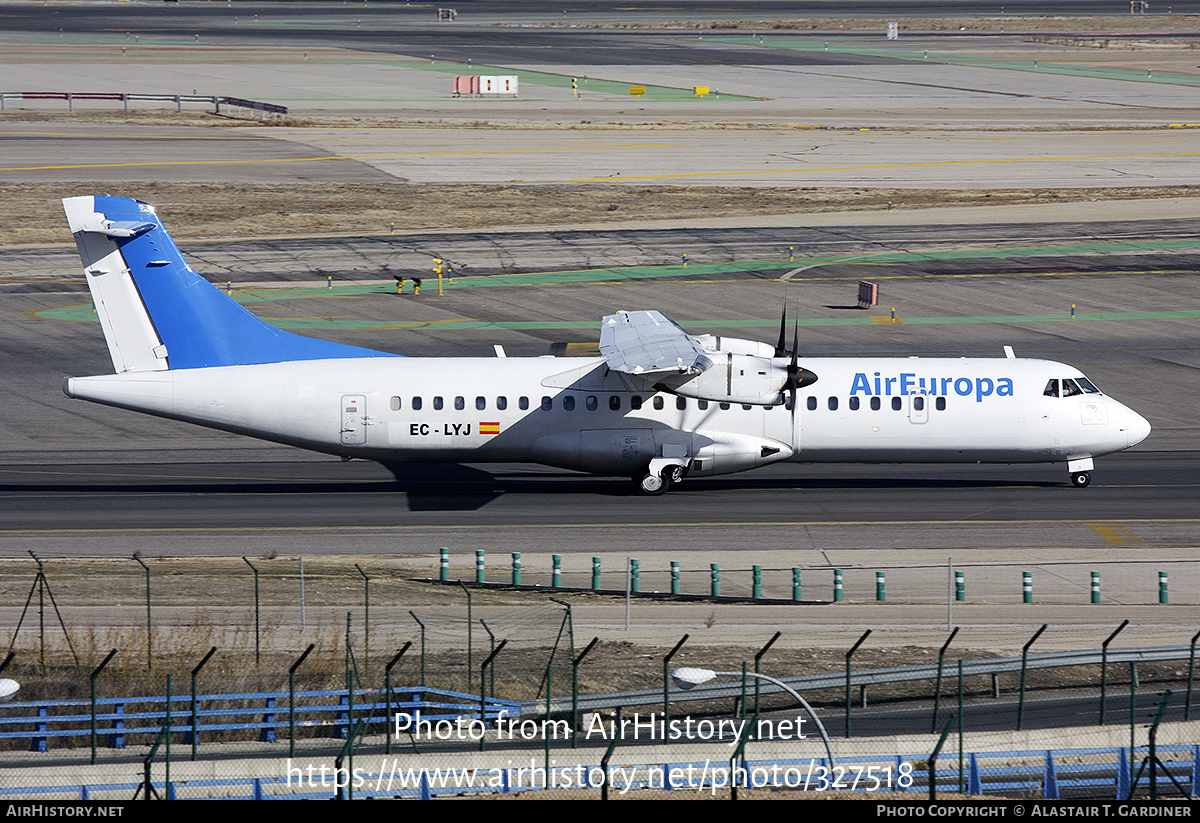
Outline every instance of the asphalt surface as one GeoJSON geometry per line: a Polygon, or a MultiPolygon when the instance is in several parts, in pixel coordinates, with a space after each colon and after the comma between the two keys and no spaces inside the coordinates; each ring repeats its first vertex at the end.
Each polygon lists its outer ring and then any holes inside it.
{"type": "Polygon", "coordinates": [[[779,466],[745,474],[686,482],[664,498],[638,498],[624,479],[597,478],[525,466],[386,466],[337,460],[62,398],[57,389],[62,377],[109,370],[98,326],[55,317],[89,319],[77,284],[57,285],[52,272],[71,267],[71,252],[5,251],[0,258],[9,275],[3,377],[14,401],[3,409],[9,441],[2,460],[4,553],[14,557],[34,542],[43,552],[125,553],[171,536],[173,552],[235,552],[301,545],[314,553],[345,549],[332,535],[358,529],[363,550],[425,555],[433,544],[488,542],[498,550],[591,552],[630,549],[836,547],[1109,546],[1089,522],[1123,522],[1138,549],[1194,546],[1200,432],[1179,381],[1197,367],[1200,352],[1184,334],[1194,321],[1149,316],[1117,323],[1067,319],[1071,301],[1085,300],[1088,311],[1146,310],[1191,303],[1197,252],[1154,247],[1193,233],[1187,221],[1116,224],[966,227],[916,234],[901,227],[791,231],[752,227],[709,232],[565,232],[189,244],[184,252],[212,279],[305,284],[328,272],[351,280],[383,279],[434,249],[461,248],[461,281],[494,286],[450,289],[442,298],[370,292],[348,299],[309,297],[267,303],[267,315],[281,326],[307,317],[305,333],[417,355],[486,355],[497,341],[513,356],[546,354],[596,340],[595,321],[614,306],[613,284],[497,284],[517,275],[535,278],[571,259],[591,268],[668,262],[683,246],[697,259],[739,260],[793,238],[804,251],[832,254],[900,253],[891,263],[760,269],[751,263],[725,272],[623,283],[618,300],[628,308],[657,307],[690,328],[773,340],[775,307],[789,299],[803,326],[802,351],[811,354],[997,355],[1006,343],[1022,355],[1063,360],[1086,370],[1106,391],[1149,417],[1156,432],[1134,451],[1099,459],[1092,489],[1071,489],[1062,466],[779,466]],[[887,300],[909,324],[859,326],[851,295],[862,276],[880,277],[887,300]],[[936,259],[947,246],[1003,249],[990,258],[936,259]],[[1022,256],[1014,247],[1074,249],[1076,254],[1022,256]],[[82,300],[82,315],[57,315],[43,310],[82,300]],[[1125,251],[1092,248],[1099,234],[1125,251]],[[947,324],[966,305],[976,319],[947,324]]]}

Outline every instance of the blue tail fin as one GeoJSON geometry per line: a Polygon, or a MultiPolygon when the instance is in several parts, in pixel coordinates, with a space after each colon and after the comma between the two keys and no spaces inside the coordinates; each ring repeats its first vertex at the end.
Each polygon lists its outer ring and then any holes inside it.
{"type": "Polygon", "coordinates": [[[151,206],[129,198],[106,196],[64,198],[64,205],[117,372],[147,371],[272,363],[286,361],[395,356],[386,353],[296,335],[277,328],[256,317],[197,274],[187,264],[151,206]]]}

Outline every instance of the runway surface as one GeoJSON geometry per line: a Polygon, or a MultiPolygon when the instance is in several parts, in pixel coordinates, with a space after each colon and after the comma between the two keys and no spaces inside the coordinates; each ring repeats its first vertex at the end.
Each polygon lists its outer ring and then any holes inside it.
{"type": "Polygon", "coordinates": [[[723,551],[806,549],[1064,547],[1138,552],[1195,546],[1199,512],[1196,461],[1200,432],[1182,386],[1200,360],[1185,332],[1196,320],[1157,312],[1170,294],[1176,305],[1192,305],[1197,259],[1188,222],[1123,222],[1101,232],[1118,247],[1096,247],[1096,225],[961,227],[917,234],[900,227],[793,232],[753,227],[712,232],[556,232],[189,245],[185,252],[218,283],[233,275],[279,286],[311,284],[318,272],[383,280],[404,254],[420,258],[434,248],[460,248],[464,274],[445,295],[395,296],[393,287],[262,292],[273,299],[247,304],[280,325],[324,337],[422,355],[487,354],[500,341],[511,356],[538,355],[595,344],[598,318],[614,306],[659,308],[693,330],[772,339],[782,299],[798,303],[805,354],[999,354],[1001,346],[1082,367],[1109,393],[1151,418],[1156,433],[1136,451],[1099,459],[1092,489],[1071,489],[1062,466],[779,466],[740,475],[686,482],[664,498],[638,498],[628,482],[523,466],[394,467],[338,460],[62,398],[57,389],[62,376],[107,372],[107,353],[84,296],[80,310],[78,285],[56,286],[49,274],[71,266],[71,253],[0,253],[4,268],[34,267],[6,286],[6,356],[0,371],[14,399],[3,411],[10,436],[1,471],[0,552],[123,554],[168,544],[170,553],[323,552],[355,552],[425,555],[438,545],[486,545],[493,550],[591,552],[680,550],[702,546],[723,551]],[[853,286],[864,273],[880,279],[890,303],[907,322],[879,325],[852,307],[853,286]],[[823,263],[747,262],[755,251],[796,238],[823,263]],[[681,246],[715,270],[645,265],[671,259],[681,246]],[[555,278],[555,266],[578,259],[596,271],[555,278]],[[1149,312],[1117,322],[1100,319],[1117,310],[1149,312]],[[1072,322],[1067,308],[1083,298],[1088,311],[1072,322]]]}

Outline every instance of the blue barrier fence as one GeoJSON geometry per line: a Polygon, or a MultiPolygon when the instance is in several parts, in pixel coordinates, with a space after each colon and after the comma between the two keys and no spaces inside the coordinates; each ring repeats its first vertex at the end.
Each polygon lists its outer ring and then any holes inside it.
{"type": "MultiPolygon", "coordinates": [[[[355,797],[418,797],[506,793],[560,789],[598,789],[607,780],[611,791],[619,793],[644,789],[708,792],[729,788],[731,775],[740,777],[739,788],[789,789],[817,794],[831,790],[861,792],[911,792],[916,797],[927,796],[929,775],[926,756],[842,757],[831,776],[825,760],[745,760],[743,773],[730,772],[728,761],[690,761],[611,765],[607,773],[601,770],[597,751],[596,765],[555,767],[548,773],[533,769],[454,769],[413,765],[389,772],[363,772],[355,797]]],[[[1126,799],[1131,795],[1131,757],[1125,748],[991,751],[967,754],[962,775],[944,754],[937,773],[938,792],[964,791],[973,795],[1001,795],[1055,799],[1074,797],[1126,799]]],[[[327,790],[301,784],[293,774],[280,777],[156,782],[154,788],[167,797],[216,795],[223,799],[328,799],[337,793],[331,776],[327,790]]],[[[1161,769],[1155,779],[1161,797],[1181,796],[1176,786],[1194,798],[1200,785],[1200,746],[1159,746],[1159,757],[1183,753],[1188,757],[1167,761],[1170,778],[1161,769]]],[[[28,799],[51,795],[95,799],[98,795],[135,792],[140,784],[126,782],[109,784],[37,786],[0,790],[1,797],[28,799]]],[[[1146,795],[1151,779],[1144,774],[1138,780],[1137,795],[1146,795]]],[[[1133,763],[1147,751],[1141,748],[1134,750],[1133,763]]]]}
{"type": "MultiPolygon", "coordinates": [[[[289,728],[289,692],[270,692],[197,695],[195,716],[190,694],[171,696],[171,730],[183,733],[188,744],[194,730],[199,744],[208,733],[224,732],[223,740],[275,742],[277,730],[289,728]]],[[[90,701],[71,700],[52,703],[37,702],[9,703],[0,708],[0,740],[29,740],[29,751],[48,752],[53,741],[67,747],[89,745],[93,719],[90,701]]],[[[444,718],[479,717],[479,696],[429,688],[393,689],[390,704],[381,690],[354,690],[353,720],[368,722],[368,733],[384,733],[388,727],[388,711],[418,713],[424,719],[434,721],[444,718]]],[[[115,749],[125,748],[127,735],[157,735],[167,722],[167,698],[163,696],[107,698],[98,700],[95,718],[100,747],[115,749]]],[[[329,738],[346,739],[351,709],[348,691],[296,691],[295,724],[297,729],[327,728],[329,738]]],[[[501,710],[511,717],[520,715],[520,702],[488,698],[485,704],[486,717],[494,719],[501,710]]]]}

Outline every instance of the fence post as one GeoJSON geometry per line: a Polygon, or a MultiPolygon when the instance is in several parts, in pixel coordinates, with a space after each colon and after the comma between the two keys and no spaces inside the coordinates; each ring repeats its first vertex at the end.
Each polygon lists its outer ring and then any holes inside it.
{"type": "Polygon", "coordinates": [[[854,652],[858,649],[871,633],[869,628],[845,654],[845,734],[848,740],[851,736],[851,659],[854,652]]]}
{"type": "Polygon", "coordinates": [[[1099,723],[1101,726],[1106,725],[1106,706],[1107,676],[1107,648],[1116,637],[1125,627],[1129,622],[1127,618],[1106,640],[1102,642],[1102,666],[1100,718],[1099,723]]]}
{"type": "MultiPolygon", "coordinates": [[[[114,648],[91,674],[90,680],[91,700],[91,765],[95,765],[96,761],[97,736],[96,723],[97,706],[96,695],[96,689],[97,679],[105,667],[111,660],[118,650],[114,648]]],[[[43,738],[41,751],[45,751],[45,742],[43,738]]]]}
{"type": "MultiPolygon", "coordinates": [[[[30,751],[39,752],[47,752],[47,737],[34,737],[31,742],[30,751]]],[[[44,734],[48,731],[48,726],[47,722],[39,721],[35,726],[35,732],[44,734]]],[[[39,706],[37,710],[37,718],[44,718],[48,716],[48,707],[44,706],[39,706]]],[[[95,712],[93,707],[93,730],[95,723],[95,712]]],[[[93,753],[95,747],[93,742],[93,753]]],[[[94,753],[92,763],[94,764],[94,753]]]]}
{"type": "Polygon", "coordinates": [[[316,646],[311,642],[305,651],[289,669],[289,757],[294,757],[295,735],[295,672],[316,646]]]}
{"type": "MultiPolygon", "coordinates": [[[[113,724],[112,728],[113,732],[109,737],[109,748],[118,749],[122,749],[125,747],[123,734],[124,726],[124,721],[119,717],[113,719],[113,724]]],[[[114,707],[114,714],[119,715],[124,715],[124,704],[116,704],[114,707]]]]}
{"type": "Polygon", "coordinates": [[[275,697],[267,697],[266,708],[267,712],[263,716],[263,721],[264,726],[260,731],[259,738],[261,742],[265,742],[272,743],[276,742],[276,735],[274,727],[276,716],[274,712],[275,706],[275,697]]]}
{"type": "Polygon", "coordinates": [[[201,670],[217,650],[217,646],[213,646],[191,673],[191,729],[189,733],[192,750],[191,759],[196,760],[200,729],[199,712],[197,691],[198,675],[201,670]]]}
{"type": "Polygon", "coordinates": [[[1027,677],[1027,658],[1029,649],[1038,638],[1047,628],[1049,624],[1043,624],[1027,643],[1023,646],[1022,653],[1022,660],[1018,709],[1018,714],[1017,731],[1023,730],[1023,717],[1027,677]]]}

